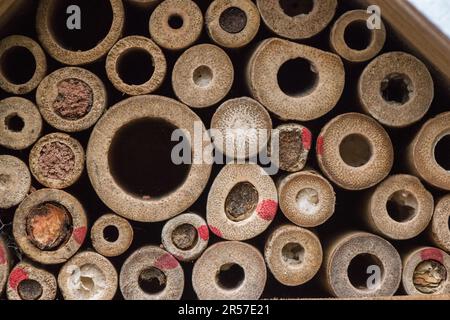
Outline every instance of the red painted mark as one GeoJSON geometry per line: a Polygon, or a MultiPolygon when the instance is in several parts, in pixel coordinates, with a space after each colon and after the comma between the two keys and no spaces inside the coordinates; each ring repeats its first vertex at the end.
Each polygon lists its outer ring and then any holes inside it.
{"type": "Polygon", "coordinates": [[[24,280],[28,279],[28,275],[24,269],[20,268],[15,268],[11,273],[9,277],[9,286],[13,289],[15,290],[17,288],[18,284],[24,280]]]}
{"type": "Polygon", "coordinates": [[[263,219],[268,221],[272,221],[274,218],[277,211],[278,205],[277,201],[271,200],[264,200],[260,203],[259,203],[256,210],[258,215],[263,219]]]}
{"type": "Polygon", "coordinates": [[[6,264],[6,254],[4,249],[2,245],[0,245],[0,265],[6,264]]]}
{"type": "Polygon", "coordinates": [[[73,232],[73,237],[77,243],[81,245],[84,241],[85,237],[86,237],[87,229],[85,226],[77,228],[73,232]]]}
{"type": "Polygon", "coordinates": [[[316,149],[317,155],[321,156],[323,153],[323,148],[324,140],[322,136],[319,136],[317,140],[316,149]]]}
{"type": "Polygon", "coordinates": [[[312,141],[312,135],[310,131],[306,128],[303,128],[302,131],[302,140],[304,149],[309,150],[310,150],[312,141]]]}
{"type": "Polygon", "coordinates": [[[425,249],[424,249],[420,252],[421,258],[423,261],[428,260],[434,260],[439,262],[443,264],[443,256],[442,252],[438,249],[434,248],[427,248],[425,249]]]}
{"type": "Polygon", "coordinates": [[[207,241],[209,238],[209,231],[207,226],[205,225],[201,225],[203,226],[198,227],[198,231],[199,235],[202,240],[207,241]]]}
{"type": "Polygon", "coordinates": [[[178,260],[184,260],[184,257],[180,255],[174,255],[174,257],[178,260]]]}
{"type": "Polygon", "coordinates": [[[222,238],[222,234],[220,230],[217,228],[211,225],[209,225],[209,230],[210,228],[211,232],[217,236],[222,238]]]}
{"type": "Polygon", "coordinates": [[[154,265],[155,267],[161,270],[168,270],[176,268],[179,264],[179,263],[171,254],[167,253],[158,258],[155,262],[154,265]]]}

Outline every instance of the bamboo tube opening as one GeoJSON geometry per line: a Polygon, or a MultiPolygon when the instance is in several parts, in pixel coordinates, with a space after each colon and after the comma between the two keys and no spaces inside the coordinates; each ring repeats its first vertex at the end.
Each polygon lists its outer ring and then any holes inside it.
{"type": "Polygon", "coordinates": [[[141,271],[139,275],[138,283],[140,288],[147,294],[157,294],[162,292],[166,288],[167,278],[163,271],[157,268],[153,267],[149,267],[141,271]]]}
{"type": "Polygon", "coordinates": [[[155,70],[154,66],[154,62],[152,56],[146,50],[138,48],[132,48],[121,55],[117,62],[117,69],[119,76],[123,82],[129,85],[141,85],[145,83],[151,79],[155,70]]]}
{"type": "Polygon", "coordinates": [[[247,17],[244,11],[237,7],[229,7],[221,13],[219,19],[219,23],[222,29],[229,33],[238,33],[242,31],[246,27],[247,23],[247,17]]]}
{"type": "Polygon", "coordinates": [[[343,161],[348,165],[352,167],[360,167],[364,165],[369,162],[372,156],[372,153],[370,141],[365,136],[358,134],[350,134],[343,139],[339,145],[339,149],[340,155],[343,161]]]}
{"type": "Polygon", "coordinates": [[[418,207],[418,203],[416,197],[411,193],[405,190],[397,191],[390,196],[386,204],[387,209],[389,216],[393,219],[398,222],[407,222],[411,220],[416,216],[418,207]]]}
{"type": "Polygon", "coordinates": [[[307,95],[317,87],[318,83],[319,77],[313,62],[302,58],[297,58],[286,61],[282,64],[278,71],[277,77],[279,86],[280,88],[286,95],[294,97],[299,97],[307,95]]]}
{"type": "Polygon", "coordinates": [[[91,238],[94,249],[99,253],[107,257],[114,257],[123,254],[130,246],[133,240],[133,228],[127,220],[114,214],[104,214],[94,224],[91,230],[91,238]]]}
{"type": "Polygon", "coordinates": [[[371,43],[373,38],[373,34],[370,29],[367,28],[367,23],[364,19],[359,21],[357,20],[350,23],[346,28],[344,32],[344,38],[347,45],[352,49],[361,51],[367,48],[371,43]]]}
{"type": "Polygon", "coordinates": [[[410,95],[413,89],[411,79],[407,75],[403,74],[388,74],[385,78],[381,83],[381,91],[384,101],[393,103],[402,104],[407,103],[410,99],[410,95]]]}
{"type": "Polygon", "coordinates": [[[0,61],[1,67],[1,71],[4,76],[7,80],[15,85],[21,85],[26,83],[30,81],[35,73],[36,67],[36,62],[35,58],[30,50],[26,47],[16,46],[17,47],[12,47],[3,53],[0,61]]]}
{"type": "Polygon", "coordinates": [[[436,161],[440,167],[447,171],[450,171],[450,157],[448,156],[450,148],[450,134],[446,134],[439,139],[434,148],[434,156],[436,161]]]}
{"type": "Polygon", "coordinates": [[[377,266],[381,272],[381,280],[384,276],[384,268],[382,263],[378,257],[372,254],[362,253],[364,254],[359,254],[352,259],[349,264],[347,270],[348,278],[353,287],[359,290],[365,290],[369,291],[374,289],[368,287],[368,272],[369,268],[373,266],[377,266]]]}
{"type": "Polygon", "coordinates": [[[226,290],[232,290],[237,288],[242,285],[245,278],[245,272],[243,268],[239,264],[233,263],[228,263],[221,266],[220,267],[216,277],[216,281],[218,285],[222,288],[226,290]]]}
{"type": "Polygon", "coordinates": [[[237,221],[241,221],[249,218],[256,208],[259,200],[259,196],[258,192],[253,184],[247,181],[237,183],[229,192],[225,201],[225,211],[227,216],[230,220],[237,221]]]}
{"type": "Polygon", "coordinates": [[[37,281],[28,279],[23,281],[18,285],[18,293],[22,300],[37,300],[42,296],[43,290],[42,285],[37,281]]]}
{"type": "Polygon", "coordinates": [[[285,14],[291,17],[294,17],[298,15],[306,15],[310,13],[313,9],[314,7],[314,0],[279,0],[279,3],[285,14]]]}

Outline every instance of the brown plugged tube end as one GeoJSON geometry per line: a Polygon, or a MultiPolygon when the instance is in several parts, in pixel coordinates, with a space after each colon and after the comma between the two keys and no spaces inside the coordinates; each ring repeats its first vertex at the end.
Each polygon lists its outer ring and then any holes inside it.
{"type": "Polygon", "coordinates": [[[29,156],[29,161],[30,169],[34,177],[43,185],[49,188],[60,189],[66,188],[74,184],[79,178],[83,171],[85,163],[85,154],[82,146],[77,140],[66,134],[62,133],[51,133],[41,138],[33,147],[29,156]]]}
{"type": "Polygon", "coordinates": [[[58,284],[63,296],[65,300],[112,300],[116,293],[118,285],[118,278],[117,271],[108,259],[97,253],[85,251],[77,254],[64,264],[58,275],[58,284]]]}
{"type": "Polygon", "coordinates": [[[385,178],[389,173],[393,165],[394,155],[393,147],[389,136],[383,127],[372,118],[362,114],[356,113],[346,113],[338,116],[331,120],[321,131],[317,140],[316,147],[316,152],[320,168],[329,179],[341,187],[348,190],[360,190],[369,188],[377,184],[385,178]]]}
{"type": "Polygon", "coordinates": [[[176,96],[184,103],[193,108],[203,108],[211,106],[220,102],[229,92],[232,86],[234,78],[234,70],[232,62],[226,52],[221,48],[211,44],[201,44],[190,48],[181,55],[176,62],[172,74],[172,85],[176,96]]]}
{"type": "Polygon", "coordinates": [[[18,205],[25,197],[28,193],[31,187],[31,176],[26,164],[17,158],[9,155],[0,155],[0,208],[7,209],[18,205]]]}
{"type": "Polygon", "coordinates": [[[49,272],[30,263],[24,262],[19,262],[11,271],[9,278],[7,290],[7,300],[55,300],[57,292],[57,282],[55,276],[49,272]]]}
{"type": "Polygon", "coordinates": [[[171,254],[160,248],[155,246],[146,246],[137,250],[129,256],[122,266],[120,273],[120,289],[125,300],[177,300],[181,299],[184,288],[184,273],[180,264],[171,254]]]}
{"type": "Polygon", "coordinates": [[[21,95],[29,93],[34,90],[45,76],[47,71],[47,63],[45,54],[39,44],[32,39],[21,35],[12,35],[0,41],[0,87],[7,92],[14,94],[21,95]]]}
{"type": "MultiPolygon", "coordinates": [[[[76,1],[76,5],[80,8],[81,20],[81,25],[79,29],[75,22],[73,28],[68,28],[67,23],[67,11],[74,1],[68,0],[44,0],[39,2],[36,19],[36,24],[37,34],[40,42],[50,56],[62,63],[68,65],[85,65],[96,61],[105,56],[111,48],[121,37],[124,26],[125,14],[122,0],[80,1],[76,1]],[[102,13],[99,17],[98,11],[102,13]]],[[[71,11],[72,15],[79,11],[71,11]]]]}
{"type": "Polygon", "coordinates": [[[168,221],[164,226],[162,230],[162,244],[166,250],[179,260],[182,261],[192,261],[197,259],[208,246],[209,234],[209,230],[205,220],[199,215],[191,213],[187,213],[175,217],[168,221]]]}
{"type": "Polygon", "coordinates": [[[402,262],[399,253],[389,242],[378,236],[362,232],[351,232],[337,239],[326,248],[324,258],[324,280],[329,292],[334,296],[340,298],[355,298],[389,296],[394,295],[400,285],[402,270],[402,262]]]}
{"type": "Polygon", "coordinates": [[[278,192],[280,205],[280,209],[289,220],[299,226],[304,227],[316,227],[326,222],[333,215],[335,207],[336,199],[335,193],[332,185],[326,179],[316,172],[312,171],[302,171],[287,176],[281,181],[278,187],[278,192]]]}
{"type": "Polygon", "coordinates": [[[209,247],[195,263],[192,274],[192,284],[197,297],[201,300],[255,300],[260,298],[264,289],[267,278],[267,271],[263,256],[256,248],[246,243],[233,241],[217,243],[209,247]]]}
{"type": "Polygon", "coordinates": [[[151,15],[149,22],[149,29],[151,37],[158,45],[166,49],[173,50],[180,50],[188,48],[197,41],[201,34],[203,26],[203,16],[202,12],[196,3],[190,0],[166,0],[157,6],[151,15]]]}
{"type": "Polygon", "coordinates": [[[409,54],[402,52],[391,52],[382,55],[374,59],[364,70],[360,77],[358,84],[358,94],[363,110],[372,116],[384,125],[392,127],[406,127],[422,119],[427,112],[432,102],[434,95],[434,86],[432,77],[426,66],[420,60],[409,54]]]}
{"type": "MultiPolygon", "coordinates": [[[[104,203],[114,212],[128,219],[145,222],[164,221],[185,211],[196,201],[203,191],[209,179],[212,160],[209,155],[203,155],[203,160],[195,156],[187,163],[183,158],[180,164],[174,164],[173,147],[192,140],[201,128],[200,134],[206,136],[206,129],[198,116],[185,105],[172,99],[160,96],[149,95],[129,98],[120,102],[108,110],[95,126],[91,135],[87,149],[87,170],[94,189],[104,203]],[[170,141],[175,129],[182,129],[181,142],[170,141]]],[[[204,140],[201,145],[191,146],[192,150],[203,149],[212,143],[204,140]]],[[[181,134],[181,130],[176,131],[181,134]]]]}
{"type": "Polygon", "coordinates": [[[266,109],[257,101],[247,97],[241,97],[228,100],[221,104],[214,114],[211,121],[211,129],[217,130],[218,136],[214,133],[210,134],[213,136],[215,146],[218,150],[229,158],[242,160],[256,157],[267,145],[272,127],[272,121],[270,116],[266,109]]]}
{"type": "Polygon", "coordinates": [[[104,214],[94,224],[91,230],[91,239],[94,249],[100,254],[106,257],[113,257],[121,255],[128,250],[133,240],[133,228],[127,220],[114,214],[104,214]]]}
{"type": "Polygon", "coordinates": [[[9,275],[11,264],[9,250],[6,243],[3,238],[3,237],[0,236],[0,296],[3,294],[9,275]]]}
{"type": "Polygon", "coordinates": [[[208,195],[207,206],[207,220],[210,230],[217,236],[227,240],[247,240],[255,237],[264,232],[274,219],[278,208],[278,200],[276,187],[271,177],[265,173],[263,169],[255,164],[227,164],[220,172],[217,176],[212,185],[208,195]]]}
{"type": "Polygon", "coordinates": [[[271,1],[263,0],[257,0],[256,2],[264,22],[269,29],[280,36],[294,40],[307,39],[319,33],[330,23],[334,16],[337,5],[337,0],[309,0],[300,2],[289,0],[275,0],[271,1]]]}
{"type": "Polygon", "coordinates": [[[260,14],[256,5],[251,0],[215,0],[209,6],[205,16],[205,21],[209,37],[216,43],[221,46],[228,48],[240,48],[245,46],[251,42],[258,32],[260,24],[260,14]]]}
{"type": "Polygon", "coordinates": [[[265,260],[269,269],[277,280],[281,283],[287,286],[299,286],[311,280],[319,270],[322,263],[323,254],[320,239],[312,232],[303,228],[291,225],[283,225],[272,232],[267,241],[265,246],[264,253],[265,260]]]}
{"type": "Polygon", "coordinates": [[[419,177],[431,185],[440,189],[450,191],[450,163],[448,155],[448,151],[450,147],[450,111],[439,115],[427,121],[421,128],[409,145],[406,153],[407,159],[406,159],[410,172],[419,177]]]}
{"type": "Polygon", "coordinates": [[[430,222],[433,214],[434,202],[432,194],[426,190],[418,178],[408,175],[401,174],[391,176],[379,184],[375,189],[370,191],[370,196],[363,211],[364,217],[370,228],[375,232],[387,238],[395,240],[403,240],[410,239],[418,235],[424,231],[430,222]]]}
{"type": "Polygon", "coordinates": [[[341,59],[338,55],[300,44],[277,38],[269,38],[260,43],[253,53],[247,65],[247,82],[252,96],[278,117],[287,120],[309,121],[321,117],[334,108],[340,98],[344,88],[345,78],[345,70],[341,59]]]}
{"type": "Polygon", "coordinates": [[[408,295],[423,296],[427,295],[450,294],[450,280],[449,276],[450,268],[450,256],[445,252],[439,249],[431,247],[423,247],[412,250],[403,257],[403,266],[402,284],[405,291],[408,295]]]}
{"type": "Polygon", "coordinates": [[[446,195],[438,200],[436,204],[429,232],[432,240],[435,244],[443,250],[450,252],[450,195],[446,195]]]}
{"type": "Polygon", "coordinates": [[[54,128],[67,132],[75,132],[85,130],[93,126],[103,113],[106,107],[107,101],[107,95],[104,84],[96,75],[85,69],[74,67],[66,67],[55,71],[42,80],[37,90],[36,99],[38,105],[41,113],[46,121],[54,128]]]}
{"type": "Polygon", "coordinates": [[[167,70],[167,64],[163,51],[151,40],[142,36],[128,36],[118,41],[109,52],[106,59],[106,66],[107,76],[117,90],[129,95],[142,95],[150,93],[158,89],[164,80],[167,70]]]}
{"type": "Polygon", "coordinates": [[[279,145],[279,168],[288,172],[297,172],[301,170],[305,167],[311,147],[312,139],[312,134],[309,129],[301,125],[294,123],[290,123],[286,124],[283,124],[277,127],[272,133],[272,142],[277,138],[279,145]]]}
{"type": "Polygon", "coordinates": [[[22,251],[33,260],[42,264],[58,264],[67,261],[70,257],[76,253],[84,241],[87,230],[87,221],[85,212],[78,200],[71,195],[61,190],[53,189],[40,189],[28,195],[19,206],[15,213],[13,223],[13,234],[16,242],[22,251]]]}
{"type": "Polygon", "coordinates": [[[27,148],[34,144],[41,134],[43,125],[41,115],[37,107],[29,100],[19,97],[11,97],[0,101],[0,123],[5,125],[0,125],[0,145],[12,150],[22,150],[27,148]]]}
{"type": "Polygon", "coordinates": [[[335,22],[330,34],[330,43],[333,50],[335,52],[347,61],[357,63],[368,61],[377,56],[384,46],[386,39],[386,29],[383,22],[381,22],[380,28],[369,29],[367,23],[372,14],[367,12],[366,10],[353,10],[345,13],[335,22]]]}

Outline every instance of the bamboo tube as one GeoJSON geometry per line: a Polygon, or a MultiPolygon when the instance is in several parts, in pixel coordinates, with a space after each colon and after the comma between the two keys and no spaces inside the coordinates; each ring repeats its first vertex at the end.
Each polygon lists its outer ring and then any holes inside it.
{"type": "Polygon", "coordinates": [[[267,27],[273,32],[282,37],[297,40],[309,38],[321,32],[331,21],[335,13],[337,5],[337,0],[306,0],[301,2],[289,0],[272,1],[260,0],[256,0],[257,4],[263,20],[267,27]]]}
{"type": "Polygon", "coordinates": [[[446,195],[437,201],[429,230],[430,237],[434,244],[443,250],[450,252],[450,223],[449,225],[450,217],[450,195],[446,195]]]}
{"type": "Polygon", "coordinates": [[[129,95],[141,95],[150,93],[158,89],[164,80],[166,73],[167,63],[163,52],[153,41],[145,37],[139,36],[129,36],[122,39],[115,44],[107,55],[106,62],[106,66],[107,76],[117,90],[129,95]]]}
{"type": "Polygon", "coordinates": [[[0,123],[4,123],[5,125],[0,126],[0,145],[13,150],[22,150],[27,148],[35,142],[41,134],[43,125],[41,116],[36,106],[30,101],[26,99],[18,97],[11,97],[0,101],[0,123]]]}
{"type": "Polygon", "coordinates": [[[390,137],[380,124],[371,118],[367,116],[357,113],[349,113],[339,115],[330,121],[321,131],[317,140],[316,149],[318,161],[323,173],[331,180],[341,187],[348,190],[360,190],[369,188],[377,184],[385,178],[389,173],[393,165],[394,152],[390,137]]]}
{"type": "Polygon", "coordinates": [[[126,252],[130,246],[133,240],[133,228],[127,220],[114,214],[105,214],[96,220],[91,230],[91,239],[93,247],[98,253],[106,257],[113,257],[118,256],[126,252]],[[111,235],[107,234],[111,231],[111,235]]]}
{"type": "Polygon", "coordinates": [[[325,274],[323,278],[329,292],[334,296],[340,298],[355,298],[385,296],[392,296],[397,290],[400,284],[402,269],[402,264],[400,256],[396,250],[389,242],[378,236],[362,232],[350,232],[336,239],[326,248],[324,256],[324,268],[325,274]],[[373,282],[370,276],[374,276],[373,282]],[[379,277],[377,280],[377,273],[379,277]]]}
{"type": "Polygon", "coordinates": [[[55,276],[49,272],[30,263],[21,261],[11,271],[9,278],[7,290],[7,296],[8,300],[55,300],[57,291],[57,284],[55,276]]]}
{"type": "Polygon", "coordinates": [[[197,147],[202,150],[211,143],[203,139],[199,145],[191,146],[191,141],[196,134],[205,136],[206,130],[199,117],[186,106],[172,99],[152,95],[129,98],[120,102],[108,110],[95,127],[91,135],[87,150],[87,168],[91,183],[102,201],[114,212],[128,219],[146,222],[163,221],[175,216],[190,207],[198,198],[207,184],[210,175],[212,160],[208,154],[199,159],[197,147]],[[183,129],[183,141],[189,138],[189,145],[194,151],[194,158],[187,165],[185,161],[180,165],[173,164],[173,148],[178,144],[170,141],[174,129],[183,129]],[[195,127],[198,132],[194,133],[195,127]]]}
{"type": "Polygon", "coordinates": [[[291,225],[284,225],[274,230],[270,235],[265,245],[264,254],[265,260],[269,269],[277,280],[281,283],[287,286],[299,286],[311,280],[319,270],[322,263],[322,249],[320,240],[314,233],[306,229],[291,225]]]}
{"type": "Polygon", "coordinates": [[[11,259],[7,245],[2,236],[0,236],[0,296],[3,294],[7,280],[9,276],[9,273],[11,265],[11,259]]]}
{"type": "Polygon", "coordinates": [[[73,67],[68,67],[56,70],[45,78],[43,80],[38,87],[36,95],[36,101],[41,113],[46,121],[53,127],[61,131],[72,132],[82,131],[87,129],[94,125],[103,113],[107,104],[107,95],[104,84],[96,75],[85,69],[73,67]]]}
{"type": "Polygon", "coordinates": [[[162,244],[165,249],[180,261],[192,261],[197,259],[208,246],[209,234],[209,229],[204,219],[199,215],[191,213],[186,213],[175,217],[168,221],[164,226],[162,230],[162,244]]]}
{"type": "Polygon", "coordinates": [[[125,15],[122,0],[80,1],[76,3],[80,9],[80,16],[81,23],[80,28],[69,29],[67,25],[67,11],[69,6],[73,5],[73,1],[67,0],[44,0],[39,2],[36,19],[36,27],[39,40],[50,56],[62,63],[68,65],[85,65],[96,61],[102,58],[121,37],[124,26],[125,15]]]}
{"type": "Polygon", "coordinates": [[[47,71],[47,63],[45,54],[39,44],[32,39],[21,35],[14,35],[0,40],[0,88],[10,93],[20,95],[29,93],[35,89],[44,77],[47,71]]]}
{"type": "Polygon", "coordinates": [[[182,268],[178,261],[170,254],[158,247],[154,246],[147,246],[139,249],[130,255],[122,266],[120,273],[120,289],[125,300],[179,300],[183,294],[184,286],[184,273],[182,268]]]}
{"type": "Polygon", "coordinates": [[[266,148],[272,127],[272,121],[268,112],[259,102],[247,97],[241,97],[228,100],[221,104],[214,114],[211,121],[211,128],[216,130],[221,139],[215,134],[211,134],[214,139],[214,143],[217,150],[230,158],[239,160],[256,157],[260,152],[266,148]]]}
{"type": "Polygon", "coordinates": [[[386,238],[397,240],[403,240],[410,239],[418,235],[424,231],[430,222],[433,214],[434,202],[432,194],[426,190],[418,178],[408,175],[400,175],[390,176],[372,190],[371,190],[363,212],[365,220],[372,231],[381,235],[386,238]]]}
{"type": "Polygon", "coordinates": [[[190,0],[165,0],[155,8],[150,18],[149,25],[149,29],[151,37],[159,46],[169,50],[180,50],[188,48],[197,41],[201,34],[203,26],[203,15],[196,3],[190,0]]]}
{"type": "Polygon", "coordinates": [[[233,241],[227,242],[220,242],[210,246],[196,262],[193,269],[192,276],[192,284],[197,297],[201,300],[254,300],[259,299],[264,289],[267,278],[267,273],[264,259],[260,252],[254,247],[245,243],[233,241]]]}
{"type": "Polygon", "coordinates": [[[211,106],[220,102],[229,92],[232,86],[234,78],[234,71],[232,62],[228,55],[220,48],[214,45],[208,44],[201,44],[190,48],[181,55],[175,64],[172,74],[172,86],[178,99],[192,108],[203,108],[211,106]]]}
{"type": "Polygon", "coordinates": [[[31,176],[26,164],[17,158],[9,155],[0,155],[0,208],[5,209],[11,208],[19,204],[29,192],[31,185],[31,176]]]}
{"type": "Polygon", "coordinates": [[[412,250],[403,256],[403,267],[404,265],[402,280],[402,284],[405,291],[408,295],[414,295],[418,296],[446,294],[450,293],[450,280],[448,276],[450,269],[450,256],[440,249],[429,247],[423,247],[412,250]]]}
{"type": "Polygon", "coordinates": [[[315,171],[306,170],[289,175],[282,179],[278,187],[278,192],[280,205],[280,209],[289,220],[299,226],[304,227],[316,227],[326,222],[334,213],[336,198],[333,187],[327,180],[315,171]]]}
{"type": "Polygon", "coordinates": [[[358,84],[358,94],[363,110],[385,125],[392,127],[406,127],[420,120],[427,112],[433,100],[434,94],[434,87],[433,80],[426,66],[419,60],[413,56],[402,52],[391,52],[382,55],[373,60],[365,69],[361,75],[358,84]]]}
{"type": "Polygon", "coordinates": [[[240,48],[245,46],[251,42],[258,32],[260,24],[260,15],[257,7],[251,0],[214,0],[209,6],[205,16],[205,22],[209,36],[216,43],[221,46],[229,48],[240,48]]]}
{"type": "Polygon", "coordinates": [[[412,142],[409,144],[406,155],[406,162],[411,172],[433,186],[445,190],[450,191],[450,167],[448,157],[450,122],[450,111],[439,115],[427,121],[421,128],[415,136],[412,142]]]}
{"type": "Polygon", "coordinates": [[[65,300],[112,300],[116,293],[118,285],[118,277],[117,272],[109,260],[101,255],[93,252],[86,251],[77,254],[64,264],[58,275],[58,284],[65,300]]]}
{"type": "Polygon", "coordinates": [[[63,191],[55,189],[40,189],[28,195],[16,210],[13,222],[13,234],[16,242],[25,255],[33,260],[42,264],[58,264],[67,261],[80,247],[84,241],[87,229],[87,223],[85,211],[76,198],[69,194],[63,191]]]}
{"type": "Polygon", "coordinates": [[[386,38],[386,29],[383,22],[381,22],[380,28],[368,29],[367,22],[372,15],[365,10],[355,10],[344,13],[335,23],[330,34],[330,44],[334,52],[338,54],[347,61],[357,63],[368,61],[377,56],[384,46],[386,38]]]}
{"type": "Polygon", "coordinates": [[[49,188],[60,189],[66,188],[74,184],[79,178],[83,172],[85,161],[85,154],[82,146],[77,140],[66,134],[60,133],[52,133],[43,137],[35,144],[30,152],[29,159],[29,164],[31,172],[38,182],[49,188]]]}
{"type": "Polygon", "coordinates": [[[208,194],[207,207],[207,221],[211,231],[217,236],[227,240],[246,240],[257,236],[266,230],[275,217],[278,206],[278,200],[276,187],[271,177],[266,174],[261,167],[255,164],[227,164],[220,172],[215,179],[208,194]]]}
{"type": "Polygon", "coordinates": [[[307,121],[319,118],[334,108],[343,92],[345,80],[345,72],[342,61],[339,56],[315,48],[276,38],[270,38],[261,42],[253,53],[247,65],[247,82],[252,96],[278,117],[287,120],[307,121]]]}

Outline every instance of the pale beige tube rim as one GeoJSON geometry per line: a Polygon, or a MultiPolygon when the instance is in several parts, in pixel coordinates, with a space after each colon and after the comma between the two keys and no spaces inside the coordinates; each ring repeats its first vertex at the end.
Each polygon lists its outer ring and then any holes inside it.
{"type": "Polygon", "coordinates": [[[133,228],[127,220],[114,214],[105,214],[96,220],[91,230],[91,239],[94,249],[100,254],[106,257],[113,257],[121,255],[128,250],[133,240],[133,228]],[[105,239],[103,235],[103,230],[109,226],[117,227],[118,233],[118,237],[115,241],[111,242],[105,239]]]}
{"type": "Polygon", "coordinates": [[[31,175],[27,166],[23,161],[18,158],[8,155],[0,155],[0,177],[6,178],[5,179],[0,186],[0,208],[7,209],[16,206],[23,200],[30,190],[31,184],[31,175]]]}

